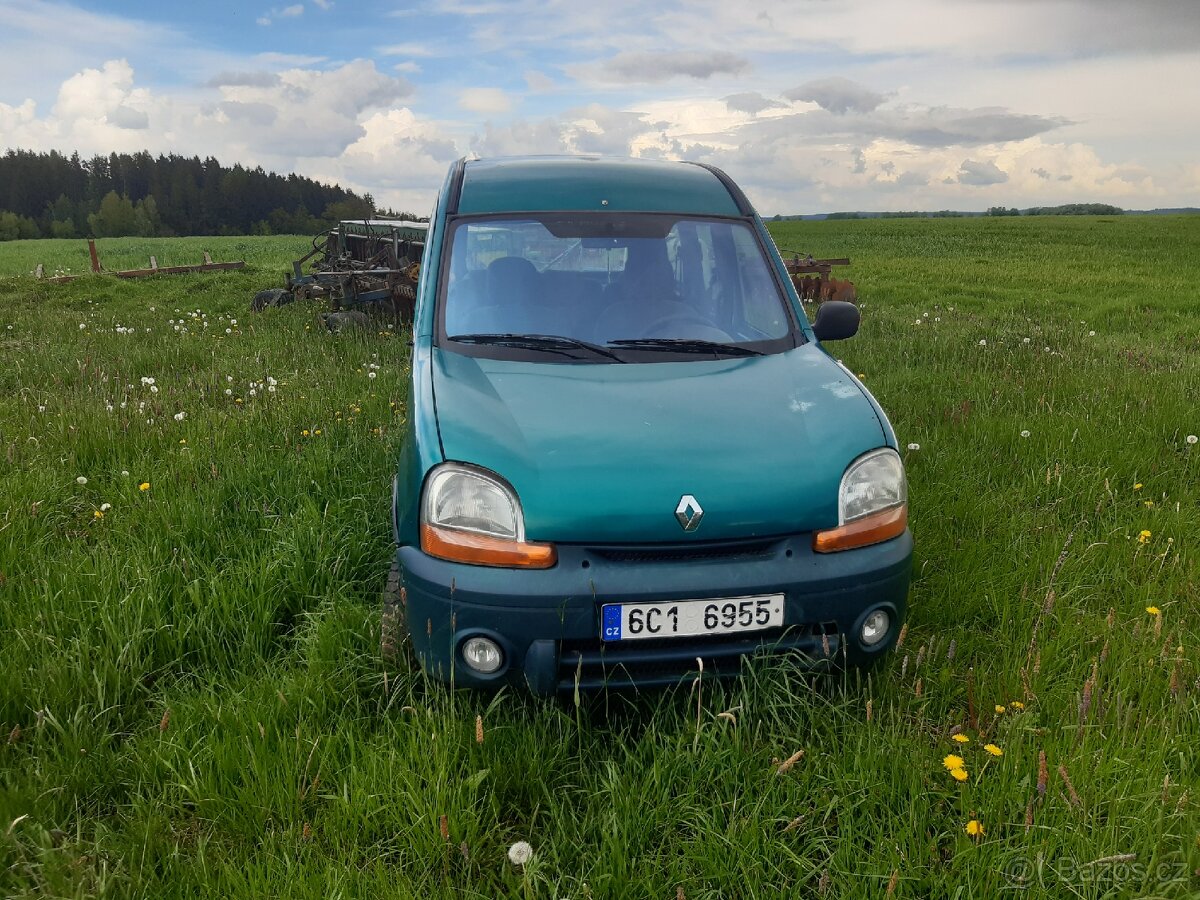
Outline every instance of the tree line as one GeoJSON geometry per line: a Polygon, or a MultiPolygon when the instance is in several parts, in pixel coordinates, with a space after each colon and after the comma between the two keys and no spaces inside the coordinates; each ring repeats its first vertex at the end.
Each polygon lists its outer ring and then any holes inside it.
{"type": "Polygon", "coordinates": [[[221,235],[317,233],[338,221],[380,215],[419,218],[411,214],[378,209],[372,197],[294,174],[284,176],[237,164],[227,168],[213,158],[153,155],[146,153],[98,155],[84,160],[76,153],[68,157],[56,151],[45,153],[9,149],[0,159],[0,241],[44,237],[80,237],[221,235]]]}

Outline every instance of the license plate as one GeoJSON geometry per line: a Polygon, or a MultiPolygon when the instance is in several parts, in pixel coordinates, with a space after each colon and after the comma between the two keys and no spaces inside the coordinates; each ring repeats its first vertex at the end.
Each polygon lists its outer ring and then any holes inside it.
{"type": "Polygon", "coordinates": [[[607,642],[616,641],[752,632],[783,626],[784,618],[784,594],[775,594],[708,600],[689,600],[650,604],[610,604],[602,606],[602,639],[607,642]]]}

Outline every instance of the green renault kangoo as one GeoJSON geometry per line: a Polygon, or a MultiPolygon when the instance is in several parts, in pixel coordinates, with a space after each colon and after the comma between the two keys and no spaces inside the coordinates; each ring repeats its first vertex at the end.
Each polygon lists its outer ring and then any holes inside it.
{"type": "Polygon", "coordinates": [[[448,172],[430,224],[414,316],[411,394],[393,495],[396,553],[384,598],[383,643],[392,652],[406,642],[422,668],[435,679],[481,688],[515,683],[538,693],[671,684],[690,672],[735,676],[748,656],[786,653],[813,667],[867,665],[893,646],[905,614],[912,558],[905,475],[893,428],[868,390],[822,346],[857,332],[860,312],[850,303],[826,302],[811,325],[772,240],[743,193],[722,170],[702,164],[596,157],[461,159],[448,172]]]}

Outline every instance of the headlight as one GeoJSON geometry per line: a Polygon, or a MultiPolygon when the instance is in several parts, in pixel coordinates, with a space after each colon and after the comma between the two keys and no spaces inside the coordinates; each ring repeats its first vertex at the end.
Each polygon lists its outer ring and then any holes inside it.
{"type": "Polygon", "coordinates": [[[556,553],[553,544],[525,542],[523,517],[517,495],[502,479],[484,470],[457,463],[445,463],[434,470],[427,480],[422,504],[421,539],[422,550],[429,555],[453,561],[481,565],[509,567],[546,568],[555,565],[556,553]]]}
{"type": "Polygon", "coordinates": [[[903,533],[907,526],[907,489],[903,466],[898,454],[889,447],[867,452],[847,468],[840,483],[838,501],[839,527],[815,533],[813,547],[818,552],[830,552],[864,546],[893,538],[903,533]]]}

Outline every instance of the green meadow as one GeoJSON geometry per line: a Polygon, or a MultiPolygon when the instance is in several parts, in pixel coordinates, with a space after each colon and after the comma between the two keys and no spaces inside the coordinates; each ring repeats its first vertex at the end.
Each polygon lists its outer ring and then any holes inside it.
{"type": "Polygon", "coordinates": [[[662,693],[536,700],[520,692],[455,693],[379,656],[379,601],[390,557],[390,481],[406,415],[409,346],[403,332],[328,335],[303,303],[252,315],[248,301],[310,247],[308,237],[103,240],[99,251],[107,269],[188,263],[246,259],[244,271],[126,281],[94,275],[63,285],[34,281],[33,269],[86,271],[85,241],[0,243],[0,897],[271,897],[766,898],[1187,897],[1200,895],[1200,302],[1200,216],[876,220],[771,224],[778,246],[818,256],[850,256],[864,319],[858,336],[829,348],[865,381],[890,415],[906,462],[917,551],[908,626],[896,653],[872,672],[814,676],[794,661],[754,659],[732,683],[697,675],[662,693]],[[524,866],[507,856],[518,840],[533,847],[524,866]]]}

